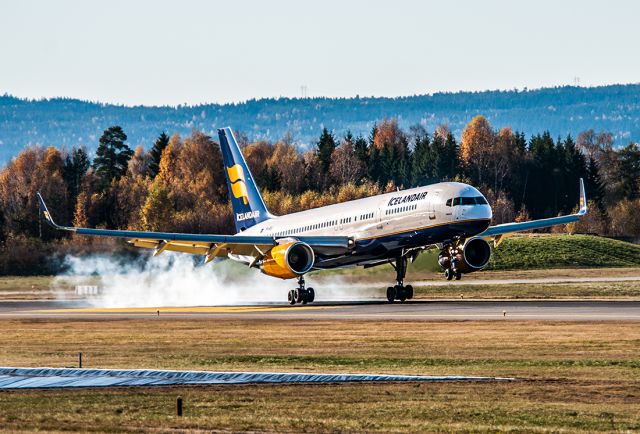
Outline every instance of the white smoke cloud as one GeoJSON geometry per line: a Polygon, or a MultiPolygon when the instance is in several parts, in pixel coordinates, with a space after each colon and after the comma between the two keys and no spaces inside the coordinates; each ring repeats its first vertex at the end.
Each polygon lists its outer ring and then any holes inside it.
{"type": "MultiPolygon", "coordinates": [[[[94,255],[81,257],[68,256],[64,259],[69,270],[55,279],[52,285],[56,289],[75,284],[94,284],[102,290],[99,295],[88,297],[87,302],[96,307],[151,307],[238,305],[286,303],[287,291],[298,286],[296,280],[283,280],[267,276],[256,270],[229,260],[203,265],[195,263],[190,255],[166,252],[156,257],[146,257],[132,261],[121,257],[94,255]]],[[[342,301],[369,300],[379,295],[378,291],[362,288],[356,288],[339,277],[317,275],[311,278],[306,276],[307,287],[314,287],[317,301],[342,301]]],[[[68,292],[58,291],[59,298],[67,298],[68,292]]]]}

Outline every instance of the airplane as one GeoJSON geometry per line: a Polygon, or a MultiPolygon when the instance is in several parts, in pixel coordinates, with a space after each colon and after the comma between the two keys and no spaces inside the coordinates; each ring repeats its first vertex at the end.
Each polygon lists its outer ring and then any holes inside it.
{"type": "Polygon", "coordinates": [[[583,179],[579,181],[580,196],[579,211],[574,214],[530,221],[491,225],[492,210],[485,197],[474,186],[457,182],[444,182],[378,195],[280,216],[272,215],[268,210],[231,130],[227,127],[218,130],[220,143],[237,234],[233,235],[174,233],[98,229],[61,226],[55,223],[41,195],[37,193],[41,212],[51,227],[81,235],[125,238],[134,246],[154,250],[154,256],[169,251],[203,255],[206,264],[218,257],[225,257],[259,269],[264,274],[283,279],[297,279],[298,287],[288,291],[287,299],[289,304],[314,302],[315,290],[305,285],[305,275],[311,271],[356,266],[371,267],[390,263],[396,270],[396,285],[387,287],[386,298],[391,303],[413,298],[413,287],[404,283],[408,261],[414,261],[420,252],[433,248],[440,249],[438,260],[447,280],[460,279],[463,274],[482,270],[488,265],[492,252],[490,241],[496,248],[505,237],[516,232],[550,227],[574,222],[587,213],[587,203],[583,179]]]}

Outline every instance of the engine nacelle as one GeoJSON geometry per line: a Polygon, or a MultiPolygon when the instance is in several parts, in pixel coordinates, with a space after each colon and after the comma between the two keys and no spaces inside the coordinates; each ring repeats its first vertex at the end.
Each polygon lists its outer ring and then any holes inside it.
{"type": "Polygon", "coordinates": [[[463,273],[469,273],[480,270],[486,267],[491,257],[491,248],[488,242],[483,237],[475,237],[466,240],[464,244],[458,248],[446,249],[441,252],[438,259],[438,263],[445,269],[452,267],[452,258],[455,258],[455,268],[463,273]]]}
{"type": "Polygon", "coordinates": [[[310,271],[314,263],[315,259],[313,250],[308,244],[298,241],[294,241],[287,243],[278,245],[272,248],[265,256],[260,267],[262,272],[267,275],[284,279],[289,279],[298,277],[310,271]]]}

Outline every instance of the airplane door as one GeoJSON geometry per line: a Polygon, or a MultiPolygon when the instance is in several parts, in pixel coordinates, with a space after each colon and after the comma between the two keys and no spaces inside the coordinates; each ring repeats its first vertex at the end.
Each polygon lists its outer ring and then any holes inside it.
{"type": "Polygon", "coordinates": [[[439,197],[440,193],[441,192],[437,191],[430,195],[428,196],[427,207],[427,215],[430,220],[432,220],[436,219],[436,207],[439,202],[439,197]]]}
{"type": "Polygon", "coordinates": [[[376,212],[376,218],[377,226],[376,224],[377,229],[381,229],[383,228],[383,224],[381,216],[382,214],[382,208],[379,207],[376,212]]]}

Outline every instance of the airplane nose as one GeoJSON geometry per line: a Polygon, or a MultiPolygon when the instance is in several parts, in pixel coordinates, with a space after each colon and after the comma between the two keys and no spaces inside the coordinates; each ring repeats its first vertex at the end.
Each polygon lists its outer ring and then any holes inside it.
{"type": "Polygon", "coordinates": [[[488,205],[477,205],[472,207],[466,212],[464,217],[468,219],[492,219],[492,208],[488,205]]]}

